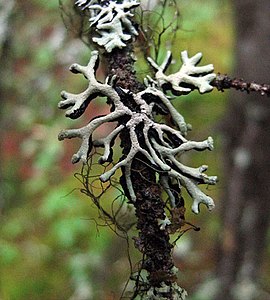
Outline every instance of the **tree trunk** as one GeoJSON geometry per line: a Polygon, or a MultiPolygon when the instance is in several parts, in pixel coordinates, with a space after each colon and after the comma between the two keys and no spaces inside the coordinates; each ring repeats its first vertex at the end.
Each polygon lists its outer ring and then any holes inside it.
{"type": "MultiPolygon", "coordinates": [[[[239,92],[232,92],[228,110],[223,126],[225,145],[224,154],[225,173],[227,180],[225,193],[222,203],[223,225],[224,229],[220,249],[220,256],[218,270],[218,277],[221,283],[220,293],[214,298],[219,300],[266,299],[264,295],[260,293],[257,286],[265,247],[267,230],[270,223],[270,191],[269,187],[270,169],[270,156],[269,152],[270,142],[270,98],[254,94],[247,95],[239,92]],[[251,289],[242,289],[242,287],[247,288],[247,284],[251,289]]],[[[269,57],[270,39],[270,0],[253,1],[249,0],[236,0],[234,3],[235,9],[237,38],[236,43],[236,77],[243,77],[246,81],[269,82],[270,61],[269,57]]]]}

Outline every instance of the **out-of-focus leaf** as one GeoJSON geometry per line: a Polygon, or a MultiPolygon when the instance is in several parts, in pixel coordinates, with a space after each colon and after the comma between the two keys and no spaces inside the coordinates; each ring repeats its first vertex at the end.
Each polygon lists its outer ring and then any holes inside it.
{"type": "MultiPolygon", "coordinates": [[[[44,216],[48,218],[56,217],[57,215],[66,213],[67,211],[71,212],[72,208],[76,205],[76,200],[72,195],[68,195],[69,191],[58,188],[57,189],[51,190],[44,198],[42,205],[40,206],[40,210],[39,210],[42,216],[44,216]]],[[[78,202],[77,205],[79,204],[78,202]]]]}
{"type": "Polygon", "coordinates": [[[78,239],[79,235],[87,232],[89,228],[89,223],[85,220],[83,220],[77,217],[72,217],[65,219],[61,219],[52,226],[50,233],[54,239],[56,239],[59,244],[63,247],[72,247],[78,239]]]}
{"type": "Polygon", "coordinates": [[[0,240],[0,265],[4,265],[13,264],[20,256],[20,252],[18,248],[14,245],[3,240],[0,240]]]}
{"type": "Polygon", "coordinates": [[[18,218],[10,218],[3,224],[1,230],[0,229],[1,234],[9,239],[13,239],[15,238],[22,233],[24,229],[22,225],[22,220],[18,218]]]}
{"type": "Polygon", "coordinates": [[[59,1],[51,0],[45,0],[47,1],[39,0],[34,0],[33,2],[37,3],[40,7],[41,8],[49,9],[51,10],[56,9],[56,11],[59,5],[59,1]]]}
{"type": "Polygon", "coordinates": [[[48,46],[47,48],[45,44],[44,46],[39,48],[36,54],[35,58],[37,67],[42,68],[47,68],[53,64],[54,62],[54,54],[48,46]]]}

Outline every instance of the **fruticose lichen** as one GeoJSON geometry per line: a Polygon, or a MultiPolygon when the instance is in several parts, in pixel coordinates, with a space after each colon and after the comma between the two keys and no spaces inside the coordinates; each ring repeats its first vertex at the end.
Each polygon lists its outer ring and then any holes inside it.
{"type": "Polygon", "coordinates": [[[177,73],[169,75],[164,74],[171,59],[171,53],[168,54],[164,62],[159,67],[152,59],[148,59],[150,63],[157,71],[154,79],[149,78],[144,82],[148,84],[142,92],[133,93],[117,86],[117,78],[107,78],[103,84],[96,80],[96,71],[98,67],[98,51],[92,51],[90,60],[87,66],[73,64],[70,69],[74,73],[81,73],[89,82],[88,88],[80,94],[72,94],[64,91],[61,95],[63,100],[59,102],[59,108],[65,109],[70,108],[66,112],[67,117],[75,119],[82,115],[91,101],[99,96],[106,97],[111,105],[111,111],[107,115],[95,117],[86,125],[81,128],[64,130],[59,135],[59,140],[78,137],[82,140],[81,146],[77,153],[73,155],[72,162],[76,163],[81,161],[85,164],[93,147],[101,147],[105,149],[99,160],[100,164],[113,161],[113,145],[116,138],[123,131],[128,132],[130,147],[127,154],[125,155],[108,170],[99,177],[102,182],[108,181],[118,169],[122,169],[128,193],[127,197],[134,202],[136,198],[131,178],[133,160],[137,154],[143,155],[148,163],[159,175],[159,182],[166,192],[170,201],[171,206],[175,208],[175,193],[172,189],[172,182],[177,183],[179,188],[184,187],[193,199],[192,210],[195,214],[199,212],[199,204],[204,203],[210,211],[214,206],[213,200],[199,189],[198,184],[216,184],[217,176],[208,176],[204,173],[207,169],[206,164],[195,168],[186,166],[179,161],[180,156],[184,153],[191,150],[213,150],[213,139],[209,137],[203,141],[189,141],[185,137],[189,128],[183,117],[172,105],[170,97],[166,96],[167,89],[178,95],[188,93],[196,88],[202,93],[212,90],[210,82],[215,78],[215,74],[204,75],[213,71],[213,65],[195,67],[202,55],[200,53],[188,59],[186,51],[182,52],[183,65],[177,73]],[[105,122],[118,122],[109,135],[97,140],[93,139],[93,132],[105,122]],[[175,126],[173,127],[155,121],[155,117],[158,113],[170,115],[175,126]]]}
{"type": "Polygon", "coordinates": [[[85,0],[78,0],[75,4],[79,7],[84,10],[88,10],[91,16],[89,20],[90,22],[90,26],[94,27],[99,36],[97,37],[93,37],[92,41],[105,48],[106,52],[111,52],[115,48],[122,48],[126,46],[126,41],[130,40],[133,36],[137,36],[138,34],[137,30],[130,20],[133,15],[130,11],[141,4],[135,0],[123,0],[121,4],[116,1],[97,1],[93,0],[89,1],[85,0]]]}

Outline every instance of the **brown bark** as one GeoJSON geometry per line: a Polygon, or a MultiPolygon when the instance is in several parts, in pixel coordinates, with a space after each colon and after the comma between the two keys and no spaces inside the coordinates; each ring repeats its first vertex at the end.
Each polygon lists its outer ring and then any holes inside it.
{"type": "Polygon", "coordinates": [[[262,96],[265,95],[270,96],[270,85],[266,84],[260,84],[253,82],[246,82],[242,79],[234,78],[233,79],[226,75],[222,74],[217,74],[217,77],[211,83],[211,85],[217,88],[218,90],[223,92],[226,89],[234,89],[238,90],[242,92],[247,92],[248,94],[251,92],[257,92],[261,94],[262,96]]]}
{"type": "MultiPolygon", "coordinates": [[[[172,246],[169,240],[169,234],[167,230],[161,230],[157,219],[164,219],[164,215],[165,204],[161,197],[161,188],[156,182],[156,175],[154,170],[149,167],[150,163],[144,157],[137,154],[133,161],[131,177],[136,198],[134,205],[136,210],[138,237],[134,237],[135,247],[141,252],[143,257],[139,272],[135,281],[136,286],[133,297],[130,299],[135,299],[139,295],[143,295],[151,287],[159,287],[163,281],[170,287],[177,279],[175,274],[172,274],[173,262],[171,254],[172,246]],[[148,272],[148,282],[142,282],[140,276],[140,270],[143,269],[148,272]]],[[[115,50],[109,55],[107,55],[108,71],[108,76],[116,75],[118,79],[116,85],[135,93],[144,89],[143,85],[137,81],[133,65],[134,63],[132,45],[128,45],[124,50],[115,50]]],[[[123,155],[127,155],[130,149],[129,132],[124,131],[121,135],[121,143],[123,150],[123,155]]],[[[131,98],[124,100],[125,104],[132,110],[136,111],[136,105],[131,98]]],[[[129,193],[123,176],[120,181],[127,197],[129,193]]],[[[167,299],[173,299],[171,292],[166,293],[168,294],[163,293],[163,297],[167,299]]],[[[126,119],[118,121],[125,123],[126,119]]]]}
{"type": "MultiPolygon", "coordinates": [[[[227,180],[226,191],[222,201],[223,221],[224,229],[222,238],[218,274],[221,284],[220,292],[215,299],[222,300],[240,300],[234,295],[236,283],[245,281],[257,284],[260,276],[260,268],[262,264],[267,230],[270,223],[270,195],[269,191],[270,165],[270,156],[269,152],[270,142],[270,103],[268,97],[262,97],[258,94],[247,95],[243,93],[232,92],[228,110],[223,129],[226,143],[224,151],[224,161],[227,180]]],[[[243,0],[235,1],[237,41],[236,46],[236,76],[244,78],[248,81],[269,82],[270,60],[268,50],[270,46],[270,2],[266,0],[257,1],[243,0]]],[[[264,299],[249,295],[249,299],[264,299]]]]}

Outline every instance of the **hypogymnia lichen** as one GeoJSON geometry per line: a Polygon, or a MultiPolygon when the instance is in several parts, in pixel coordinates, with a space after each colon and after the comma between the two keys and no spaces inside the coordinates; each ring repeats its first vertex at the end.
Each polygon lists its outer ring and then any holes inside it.
{"type": "MultiPolygon", "coordinates": [[[[91,171],[93,153],[99,156],[99,164],[105,166],[98,176],[102,186],[111,186],[115,172],[121,170],[120,184],[125,195],[134,208],[138,237],[133,237],[135,246],[144,256],[138,267],[139,271],[132,274],[130,278],[136,282],[132,299],[139,295],[144,299],[185,299],[187,293],[176,284],[177,269],[174,265],[171,253],[173,246],[170,242],[170,234],[180,231],[181,227],[186,224],[185,217],[185,202],[182,196],[182,189],[186,190],[193,200],[192,211],[198,213],[201,202],[210,210],[214,207],[213,199],[200,190],[199,184],[211,185],[217,183],[217,177],[205,175],[208,166],[204,165],[195,168],[184,165],[180,160],[182,153],[193,150],[213,150],[213,140],[210,136],[202,141],[191,141],[186,138],[190,126],[172,104],[172,100],[196,89],[201,93],[210,92],[213,88],[210,83],[217,77],[213,72],[213,65],[198,66],[202,56],[201,52],[189,57],[187,51],[181,52],[182,65],[176,73],[165,74],[172,60],[172,54],[168,51],[164,60],[160,65],[151,58],[147,59],[155,73],[152,77],[146,76],[143,84],[137,80],[133,66],[134,62],[132,40],[138,33],[137,28],[133,22],[131,10],[140,5],[136,0],[78,0],[75,4],[81,9],[88,12],[90,24],[95,33],[91,40],[100,46],[100,51],[94,50],[87,65],[72,64],[70,72],[83,75],[89,81],[86,90],[78,94],[74,94],[63,91],[61,95],[63,100],[59,102],[59,108],[67,109],[66,116],[72,119],[77,119],[82,115],[93,100],[99,97],[106,97],[111,111],[104,115],[94,117],[82,128],[62,130],[59,135],[59,140],[78,138],[82,140],[80,148],[72,157],[72,163],[82,162],[87,170],[87,176],[91,171]],[[99,66],[99,55],[104,52],[109,75],[103,83],[97,80],[96,73],[99,66]],[[112,123],[110,134],[96,139],[94,132],[105,123],[112,123]],[[116,159],[113,151],[115,142],[119,136],[122,149],[122,157],[116,159]],[[141,279],[140,272],[143,268],[147,272],[146,281],[141,279]],[[164,114],[164,119],[157,117],[164,114]]],[[[92,192],[88,193],[100,211],[102,207],[92,192]]],[[[85,186],[87,191],[92,187],[87,178],[85,186]]]]}
{"type": "Polygon", "coordinates": [[[100,181],[107,182],[120,167],[123,171],[128,192],[127,196],[132,202],[137,201],[131,178],[133,158],[139,153],[143,155],[145,159],[156,171],[159,175],[159,182],[169,196],[171,208],[175,207],[175,198],[172,189],[172,182],[176,182],[180,187],[184,187],[193,199],[192,212],[199,213],[199,204],[204,203],[210,211],[214,206],[213,200],[199,189],[198,184],[216,184],[217,176],[208,176],[204,173],[207,169],[206,164],[195,168],[186,166],[179,161],[179,156],[188,150],[213,150],[213,140],[210,136],[205,140],[200,142],[187,140],[186,136],[188,128],[183,116],[175,109],[165,91],[169,90],[173,93],[179,95],[188,93],[197,88],[202,93],[213,90],[210,82],[215,78],[212,65],[202,66],[195,66],[201,58],[201,52],[189,59],[186,51],[181,53],[183,64],[178,72],[170,75],[164,74],[171,60],[171,53],[168,53],[163,63],[159,67],[152,59],[148,59],[150,63],[157,71],[154,79],[148,77],[145,81],[146,86],[143,91],[136,93],[118,87],[116,77],[106,79],[105,83],[98,82],[95,75],[98,67],[98,51],[92,51],[90,60],[87,66],[73,64],[70,69],[74,73],[81,73],[89,82],[88,88],[80,94],[73,94],[65,92],[61,94],[63,100],[59,104],[59,108],[65,109],[71,107],[66,113],[67,117],[75,119],[82,115],[91,101],[99,96],[107,97],[111,106],[111,111],[107,115],[95,117],[83,128],[63,130],[59,135],[59,140],[77,137],[82,138],[82,144],[77,153],[73,155],[72,162],[76,163],[80,161],[85,163],[93,147],[104,147],[104,153],[99,160],[100,164],[112,161],[113,145],[116,138],[124,129],[128,132],[130,146],[128,154],[115,163],[111,168],[100,176],[100,181]],[[118,121],[117,125],[108,136],[97,140],[93,140],[93,133],[98,127],[107,122],[114,122],[118,121]],[[163,123],[156,122],[154,116],[159,113],[170,115],[176,127],[171,127],[163,123]],[[133,105],[126,105],[128,100],[133,105]]]}
{"type": "Polygon", "coordinates": [[[138,33],[135,27],[132,23],[130,19],[134,15],[129,11],[141,4],[135,0],[123,0],[121,4],[119,1],[112,1],[78,0],[75,4],[85,10],[89,11],[91,16],[89,20],[91,27],[95,27],[95,29],[99,36],[97,37],[93,37],[92,40],[99,45],[105,47],[107,52],[111,52],[115,48],[122,48],[126,46],[126,41],[130,40],[133,36],[137,36],[138,33]]]}

